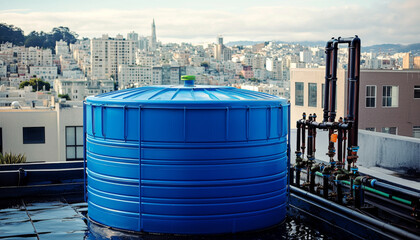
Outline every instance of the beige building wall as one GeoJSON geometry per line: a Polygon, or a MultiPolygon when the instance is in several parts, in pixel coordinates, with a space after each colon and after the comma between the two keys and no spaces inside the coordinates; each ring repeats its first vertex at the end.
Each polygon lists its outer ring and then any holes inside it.
{"type": "MultiPolygon", "coordinates": [[[[290,91],[291,113],[291,127],[296,129],[296,121],[302,118],[302,113],[305,112],[308,117],[310,113],[311,114],[316,113],[317,117],[317,121],[322,121],[323,115],[323,111],[322,104],[323,100],[322,85],[325,84],[325,68],[291,68],[290,71],[290,91]],[[309,83],[316,83],[317,89],[316,102],[316,107],[312,107],[308,106],[309,83]],[[295,91],[296,82],[301,82],[304,84],[303,95],[303,106],[296,105],[296,89],[295,91]]],[[[346,71],[343,69],[339,69],[337,72],[337,107],[336,111],[337,115],[337,121],[339,117],[344,117],[345,112],[346,86],[345,82],[346,76],[346,71]]]]}
{"type": "Polygon", "coordinates": [[[27,158],[27,162],[49,162],[66,161],[66,126],[83,126],[83,108],[79,107],[72,107],[60,108],[58,103],[55,109],[20,109],[0,108],[0,127],[2,130],[2,136],[3,153],[10,152],[17,154],[25,154],[27,158]],[[45,143],[23,144],[23,127],[45,127],[45,143]]]}
{"type": "MultiPolygon", "coordinates": [[[[396,134],[409,137],[418,136],[420,127],[420,99],[415,93],[420,87],[420,71],[410,70],[393,71],[387,70],[362,70],[360,74],[359,101],[359,129],[369,130],[373,130],[377,132],[385,132],[390,128],[395,129],[396,134]],[[384,92],[384,86],[395,87],[391,94],[397,95],[392,98],[393,106],[383,106],[384,92]],[[375,101],[374,106],[367,106],[367,86],[374,87],[376,90],[374,95],[375,101]]],[[[317,121],[321,122],[323,114],[322,101],[322,84],[324,84],[325,69],[291,69],[291,84],[290,88],[291,114],[291,127],[296,129],[296,121],[302,118],[302,113],[305,112],[307,116],[311,113],[316,113],[318,117],[317,121]],[[317,107],[308,107],[308,83],[317,83],[317,107]],[[295,82],[304,82],[303,106],[296,106],[296,93],[295,82]]],[[[347,93],[345,82],[346,77],[346,71],[342,69],[338,71],[337,92],[337,119],[345,116],[347,93]]]]}

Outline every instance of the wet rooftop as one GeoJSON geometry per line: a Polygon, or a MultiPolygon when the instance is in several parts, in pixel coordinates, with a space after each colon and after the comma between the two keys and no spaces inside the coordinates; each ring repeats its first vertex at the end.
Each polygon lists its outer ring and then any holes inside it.
{"type": "Polygon", "coordinates": [[[141,235],[113,230],[105,227],[88,222],[86,217],[87,213],[87,203],[83,202],[83,198],[79,195],[75,196],[71,196],[50,198],[38,198],[18,199],[8,200],[0,203],[0,239],[15,240],[13,239],[30,240],[58,239],[63,240],[73,239],[78,240],[87,239],[91,240],[104,239],[122,240],[131,239],[145,239],[162,240],[175,239],[179,240],[196,239],[205,240],[209,239],[220,240],[230,239],[257,240],[292,239],[334,239],[303,223],[298,220],[287,217],[285,222],[270,229],[259,231],[235,234],[204,236],[184,236],[163,234],[143,234],[141,235]]]}

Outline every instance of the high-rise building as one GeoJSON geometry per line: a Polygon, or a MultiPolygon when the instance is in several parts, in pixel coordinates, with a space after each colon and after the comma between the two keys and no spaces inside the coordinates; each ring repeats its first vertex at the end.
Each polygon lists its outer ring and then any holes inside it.
{"type": "Polygon", "coordinates": [[[127,40],[138,41],[139,39],[139,38],[138,34],[133,31],[127,34],[127,40]]]}
{"type": "Polygon", "coordinates": [[[151,38],[149,44],[149,48],[152,52],[153,51],[156,49],[157,38],[156,40],[156,31],[155,22],[153,18],[153,22],[151,26],[151,38]]]}
{"type": "Polygon", "coordinates": [[[136,41],[123,39],[122,35],[117,35],[116,38],[111,38],[107,35],[103,35],[102,38],[95,38],[91,40],[91,75],[92,79],[103,79],[110,78],[112,75],[118,82],[118,65],[134,65],[136,60],[135,53],[135,49],[136,41]]]}
{"type": "Polygon", "coordinates": [[[68,55],[69,51],[69,46],[68,48],[67,42],[66,42],[62,40],[58,41],[56,41],[55,52],[55,53],[57,56],[64,55],[68,55]]]}
{"type": "Polygon", "coordinates": [[[214,49],[214,57],[215,59],[221,61],[219,60],[224,60],[223,55],[225,46],[223,44],[223,37],[220,35],[218,35],[217,40],[217,44],[215,44],[214,49]]]}

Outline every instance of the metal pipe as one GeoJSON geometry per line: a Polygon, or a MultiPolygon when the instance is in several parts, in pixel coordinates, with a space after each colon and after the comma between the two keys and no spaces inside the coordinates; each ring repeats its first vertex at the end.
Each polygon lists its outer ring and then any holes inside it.
{"type": "Polygon", "coordinates": [[[324,175],[323,178],[323,197],[326,199],[328,199],[329,187],[329,183],[328,179],[329,177],[328,175],[324,175]]]}
{"type": "Polygon", "coordinates": [[[300,187],[300,178],[301,170],[300,168],[296,168],[296,177],[295,181],[296,179],[295,185],[298,187],[300,187]]]}
{"type": "MultiPolygon", "coordinates": [[[[304,156],[305,152],[305,147],[306,149],[305,145],[306,131],[306,125],[304,124],[301,125],[302,129],[302,140],[301,138],[302,142],[301,146],[302,152],[302,156],[304,156]]],[[[306,115],[307,114],[303,113],[303,120],[306,120],[306,115]]]]}
{"type": "Polygon", "coordinates": [[[300,153],[301,148],[300,143],[301,145],[301,126],[300,121],[297,121],[296,128],[297,126],[297,137],[296,142],[297,140],[296,145],[296,153],[300,153]]]}
{"type": "Polygon", "coordinates": [[[340,164],[338,164],[341,168],[342,164],[342,152],[343,136],[343,130],[339,129],[338,131],[338,135],[337,152],[337,162],[340,164]]]}
{"type": "Polygon", "coordinates": [[[342,206],[305,191],[295,187],[291,187],[291,193],[293,193],[301,196],[308,200],[322,204],[327,208],[336,212],[344,214],[353,219],[358,219],[375,227],[379,229],[384,231],[389,232],[399,237],[407,239],[418,239],[418,236],[391,225],[372,218],[355,211],[342,206]]]}
{"type": "Polygon", "coordinates": [[[331,83],[331,98],[329,110],[330,112],[329,122],[334,122],[335,121],[336,113],[335,109],[336,101],[336,90],[337,74],[337,70],[338,60],[337,56],[338,52],[338,40],[333,41],[333,50],[332,55],[333,55],[331,72],[332,72],[330,81],[331,83]]]}
{"type": "Polygon", "coordinates": [[[328,41],[325,49],[326,57],[326,66],[325,79],[324,98],[324,109],[323,122],[327,122],[328,121],[329,109],[329,85],[331,74],[331,53],[332,49],[331,47],[334,40],[335,39],[332,39],[328,41]]]}
{"type": "MultiPolygon", "coordinates": [[[[312,157],[312,152],[313,148],[312,145],[313,141],[312,136],[313,138],[312,131],[313,127],[309,123],[308,127],[308,131],[307,144],[307,156],[308,160],[313,160],[312,157]]],[[[309,122],[312,122],[313,118],[311,113],[309,116],[309,122]]]]}
{"type": "MultiPolygon", "coordinates": [[[[364,189],[375,194],[388,198],[392,199],[399,202],[407,205],[411,205],[412,203],[412,202],[402,198],[396,197],[384,192],[367,186],[363,186],[364,189]]],[[[341,180],[341,182],[347,185],[350,185],[351,187],[351,182],[345,180],[341,180]]]]}
{"type": "MultiPolygon", "coordinates": [[[[370,185],[375,188],[378,187],[391,191],[395,193],[399,193],[408,196],[418,199],[420,199],[420,193],[408,190],[403,188],[399,188],[395,186],[385,183],[380,182],[376,180],[374,181],[373,180],[369,181],[374,183],[370,185]]],[[[393,195],[395,195],[394,193],[393,195]]]]}
{"type": "MultiPolygon", "coordinates": [[[[312,130],[312,136],[313,134],[312,140],[313,138],[312,145],[312,155],[315,160],[316,144],[316,128],[315,126],[312,130]]],[[[317,121],[316,120],[316,118],[317,116],[315,112],[312,116],[313,118],[313,122],[317,121]]]]}
{"type": "Polygon", "coordinates": [[[342,153],[342,162],[343,168],[345,167],[346,151],[347,135],[347,130],[343,130],[343,149],[344,151],[342,153]]]}

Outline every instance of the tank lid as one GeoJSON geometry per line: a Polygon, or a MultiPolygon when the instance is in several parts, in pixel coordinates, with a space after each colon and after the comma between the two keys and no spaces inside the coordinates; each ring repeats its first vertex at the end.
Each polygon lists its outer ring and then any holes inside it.
{"type": "Polygon", "coordinates": [[[87,98],[87,101],[100,102],[109,102],[107,101],[123,103],[124,102],[156,102],[154,103],[163,102],[179,102],[183,101],[200,103],[203,102],[209,102],[232,101],[236,102],[247,101],[277,101],[283,103],[287,103],[287,100],[283,98],[265,93],[225,86],[199,85],[187,86],[179,85],[175,86],[169,85],[160,86],[155,85],[143,87],[127,89],[105,93],[95,96],[91,96],[87,98]]]}
{"type": "Polygon", "coordinates": [[[184,81],[184,86],[187,87],[194,87],[195,77],[194,75],[183,75],[182,77],[181,75],[181,80],[184,81]]]}

